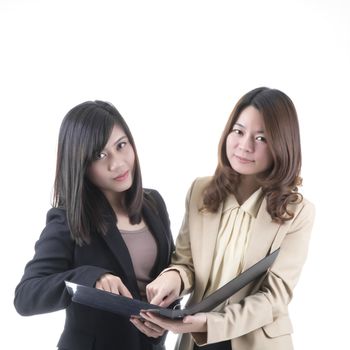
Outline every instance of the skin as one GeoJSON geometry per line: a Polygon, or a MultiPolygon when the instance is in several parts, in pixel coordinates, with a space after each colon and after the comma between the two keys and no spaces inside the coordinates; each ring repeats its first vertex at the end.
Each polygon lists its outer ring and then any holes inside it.
{"type": "Polygon", "coordinates": [[[166,307],[170,304],[177,299],[180,293],[181,285],[181,278],[179,273],[175,270],[172,270],[160,275],[157,279],[146,287],[146,292],[147,298],[151,304],[158,305],[162,307],[166,307]]]}
{"type": "MultiPolygon", "coordinates": [[[[260,187],[255,176],[268,170],[273,165],[273,158],[265,137],[265,127],[262,114],[253,106],[247,106],[241,113],[226,140],[226,154],[232,168],[241,175],[241,181],[238,192],[234,194],[241,205],[260,187]]],[[[177,272],[171,270],[162,274],[146,287],[148,299],[151,303],[165,307],[178,298],[181,284],[181,278],[177,272]]],[[[207,320],[206,313],[199,313],[191,316],[187,316],[182,320],[172,320],[160,317],[155,315],[150,312],[143,312],[139,315],[147,322],[150,322],[175,333],[207,332],[207,320]]],[[[142,332],[139,322],[134,325],[142,332]]]]}
{"type": "Polygon", "coordinates": [[[241,182],[236,195],[239,203],[242,204],[253,193],[258,189],[259,185],[256,179],[256,175],[264,172],[272,166],[273,162],[272,154],[268,146],[265,135],[265,129],[263,117],[259,111],[254,106],[247,106],[241,113],[226,140],[226,154],[231,166],[237,173],[241,174],[241,182]]]}
{"type": "Polygon", "coordinates": [[[121,127],[115,125],[112,130],[111,134],[103,150],[96,156],[96,160],[90,165],[87,174],[90,181],[101,190],[115,211],[120,208],[122,199],[125,191],[131,187],[133,180],[135,153],[125,133],[121,127]]]}

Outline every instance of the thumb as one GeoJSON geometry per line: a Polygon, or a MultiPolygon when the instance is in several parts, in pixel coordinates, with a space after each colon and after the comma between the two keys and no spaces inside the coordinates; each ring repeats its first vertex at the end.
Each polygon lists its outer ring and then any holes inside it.
{"type": "Polygon", "coordinates": [[[124,296],[129,298],[133,298],[131,293],[130,292],[124,284],[121,284],[120,289],[120,294],[124,296]]]}
{"type": "Polygon", "coordinates": [[[189,324],[193,323],[194,319],[195,320],[194,316],[188,315],[190,316],[185,316],[182,321],[184,322],[182,323],[189,324]]]}

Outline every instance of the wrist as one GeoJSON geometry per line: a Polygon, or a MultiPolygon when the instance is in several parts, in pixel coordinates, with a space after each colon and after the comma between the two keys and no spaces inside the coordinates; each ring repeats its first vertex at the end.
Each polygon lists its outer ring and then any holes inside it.
{"type": "Polygon", "coordinates": [[[167,269],[165,272],[161,273],[164,274],[170,272],[175,272],[177,275],[179,279],[180,283],[179,295],[181,294],[184,288],[184,283],[181,277],[181,276],[180,272],[176,269],[169,268],[171,269],[167,269]]]}

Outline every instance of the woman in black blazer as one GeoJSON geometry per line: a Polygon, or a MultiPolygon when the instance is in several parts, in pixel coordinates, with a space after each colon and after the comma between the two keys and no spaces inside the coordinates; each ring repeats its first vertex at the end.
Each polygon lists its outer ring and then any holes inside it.
{"type": "Polygon", "coordinates": [[[171,254],[174,248],[166,206],[158,191],[142,189],[141,173],[135,143],[126,123],[114,106],[102,101],[90,101],[78,105],[68,112],[61,125],[59,137],[53,207],[48,213],[46,226],[35,246],[35,255],[25,268],[24,274],[15,292],[14,306],[21,315],[33,315],[66,309],[66,319],[63,332],[57,345],[59,349],[90,350],[127,349],[164,349],[164,331],[149,323],[144,324],[146,336],[138,331],[129,319],[72,302],[66,290],[64,280],[139,299],[146,299],[145,286],[169,264],[171,254]]]}

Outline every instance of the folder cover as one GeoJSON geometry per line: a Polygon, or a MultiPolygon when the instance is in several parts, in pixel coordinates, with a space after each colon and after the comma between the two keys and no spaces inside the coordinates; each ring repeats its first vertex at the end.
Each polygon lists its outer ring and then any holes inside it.
{"type": "Polygon", "coordinates": [[[179,304],[173,308],[165,308],[143,301],[126,297],[94,288],[73,283],[65,280],[66,288],[72,297],[72,301],[78,303],[102,310],[118,314],[118,315],[130,318],[130,316],[139,316],[140,310],[146,310],[171,319],[181,319],[187,315],[191,315],[200,312],[209,312],[234,294],[249,283],[261,276],[268,270],[278,255],[279,249],[265,257],[245,271],[217,290],[197,304],[181,309],[177,307],[179,304]]]}

